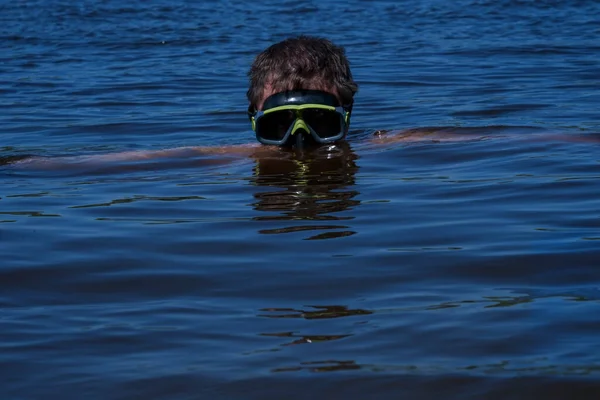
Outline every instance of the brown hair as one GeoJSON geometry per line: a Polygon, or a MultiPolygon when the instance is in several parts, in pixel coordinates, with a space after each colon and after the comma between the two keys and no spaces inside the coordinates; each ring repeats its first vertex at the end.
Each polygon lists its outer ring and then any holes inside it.
{"type": "Polygon", "coordinates": [[[333,91],[340,99],[344,105],[352,106],[354,94],[358,91],[358,86],[354,81],[350,70],[350,66],[343,47],[334,45],[331,41],[323,38],[307,36],[299,36],[284,40],[269,47],[256,57],[248,73],[250,84],[247,93],[247,97],[250,103],[250,109],[256,109],[260,102],[264,100],[264,93],[267,88],[274,93],[290,90],[312,89],[317,90],[333,91]]]}

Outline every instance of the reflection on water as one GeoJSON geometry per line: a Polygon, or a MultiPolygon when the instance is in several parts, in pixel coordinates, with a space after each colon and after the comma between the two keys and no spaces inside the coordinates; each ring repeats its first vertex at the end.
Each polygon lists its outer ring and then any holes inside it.
{"type": "Polygon", "coordinates": [[[255,217],[254,220],[269,221],[297,221],[297,223],[280,228],[259,230],[260,234],[276,234],[317,230],[337,230],[312,236],[308,240],[334,238],[353,235],[355,231],[349,230],[348,226],[334,222],[353,219],[353,216],[342,216],[338,214],[359,205],[361,201],[354,199],[359,193],[354,187],[356,174],[359,168],[356,163],[357,156],[348,142],[337,145],[325,147],[301,154],[290,152],[278,158],[270,157],[256,159],[256,164],[253,170],[252,184],[269,189],[253,195],[258,201],[252,204],[255,210],[270,213],[255,217]],[[303,221],[319,221],[319,224],[307,223],[303,221]]]}
{"type": "Polygon", "coordinates": [[[204,200],[205,198],[201,196],[155,196],[136,195],[130,198],[121,198],[112,200],[108,202],[94,204],[78,205],[69,207],[72,208],[85,208],[104,207],[108,207],[114,205],[131,203],[139,201],[163,201],[168,202],[173,201],[196,200],[204,200]]]}
{"type": "MultiPolygon", "coordinates": [[[[562,377],[581,376],[594,376],[600,372],[600,368],[596,363],[566,358],[561,362],[562,352],[537,355],[515,349],[540,346],[552,336],[552,341],[561,341],[554,335],[544,335],[537,331],[537,323],[530,313],[539,312],[554,307],[560,310],[560,304],[554,301],[577,302],[598,301],[598,290],[582,288],[574,293],[555,292],[542,290],[513,296],[483,296],[479,298],[443,302],[433,304],[391,309],[351,309],[345,306],[314,306],[305,309],[281,308],[262,309],[259,317],[317,320],[316,325],[312,324],[312,328],[326,329],[330,326],[328,319],[360,315],[371,315],[368,320],[345,325],[345,332],[338,334],[307,334],[290,331],[262,333],[261,336],[289,340],[278,344],[280,348],[297,345],[311,346],[304,357],[299,357],[296,363],[287,362],[270,370],[275,373],[304,371],[315,373],[357,370],[415,376],[436,376],[448,374],[469,374],[481,376],[545,376],[549,374],[562,377]],[[324,350],[323,344],[334,350],[352,349],[356,346],[363,346],[366,353],[373,343],[362,343],[364,329],[371,331],[367,337],[377,338],[383,331],[397,339],[385,342],[396,355],[388,357],[379,353],[380,362],[374,363],[366,361],[369,357],[350,359],[355,353],[349,350],[336,359],[319,359],[318,355],[324,350]],[[502,337],[508,315],[519,328],[519,332],[516,336],[497,341],[492,337],[479,336],[479,332],[498,329],[497,336],[502,337]],[[468,314],[489,316],[488,326],[468,326],[463,318],[468,314]],[[431,346],[432,356],[414,358],[413,347],[415,346],[431,346]],[[432,314],[437,321],[426,326],[411,323],[419,320],[423,312],[432,314]],[[473,352],[479,353],[484,348],[489,357],[471,361],[467,356],[473,352]],[[466,314],[453,313],[451,309],[460,307],[468,309],[466,314]],[[488,313],[504,313],[504,317],[496,320],[488,313]],[[388,326],[384,321],[397,320],[398,327],[388,326]],[[411,331],[416,335],[407,340],[403,331],[411,331]],[[430,342],[432,331],[437,331],[436,342],[430,342]],[[401,320],[408,321],[402,329],[401,320]],[[537,305],[531,304],[538,301],[546,303],[537,305]]],[[[596,327],[597,323],[574,317],[573,323],[580,324],[579,329],[596,327]]],[[[574,326],[555,328],[556,335],[574,326]]],[[[510,290],[515,293],[524,292],[528,290],[510,290]]],[[[585,343],[580,343],[581,351],[586,348],[585,343]]],[[[279,351],[275,347],[269,351],[279,351]]],[[[571,355],[582,356],[575,352],[571,355]]]]}
{"type": "Polygon", "coordinates": [[[316,319],[327,319],[352,316],[361,315],[367,315],[372,314],[372,312],[364,309],[351,309],[346,306],[338,305],[330,305],[328,306],[307,306],[315,310],[310,310],[287,308],[266,308],[259,310],[270,314],[260,314],[261,317],[276,318],[293,318],[316,319]]]}
{"type": "Polygon", "coordinates": [[[24,160],[32,156],[30,155],[8,155],[6,156],[0,156],[0,166],[8,165],[9,164],[24,160]]]}
{"type": "MultiPolygon", "coordinates": [[[[358,321],[354,320],[342,327],[329,324],[330,320],[340,318],[372,315],[373,311],[363,309],[351,308],[341,305],[319,306],[306,306],[306,309],[283,308],[278,307],[261,309],[258,316],[276,320],[276,325],[291,325],[294,321],[284,321],[298,319],[311,320],[315,321],[312,329],[318,328],[322,333],[301,333],[296,331],[262,332],[259,336],[274,338],[277,342],[278,348],[273,348],[268,351],[276,351],[282,347],[298,345],[322,345],[330,342],[334,342],[353,337],[355,333],[355,327],[367,324],[366,320],[362,319],[358,321]],[[331,329],[344,330],[338,333],[332,333],[331,329]],[[283,343],[280,339],[286,339],[283,343]]],[[[318,365],[310,369],[316,371],[321,370],[326,371],[340,369],[349,369],[349,365],[344,361],[340,366],[336,361],[332,367],[329,361],[317,363],[318,365]]],[[[299,370],[305,367],[286,368],[275,368],[273,372],[299,370]]]]}
{"type": "Polygon", "coordinates": [[[517,362],[512,362],[504,360],[487,364],[473,365],[463,365],[452,368],[443,365],[389,364],[364,364],[351,360],[347,361],[331,360],[301,362],[296,366],[286,366],[272,369],[272,372],[295,372],[299,371],[316,372],[330,372],[361,369],[373,372],[377,372],[413,375],[453,374],[468,373],[474,375],[492,376],[496,375],[513,376],[541,376],[550,375],[564,378],[574,376],[579,376],[583,377],[600,372],[600,367],[583,365],[564,366],[558,365],[539,365],[549,361],[545,358],[541,357],[517,362]]]}
{"type": "Polygon", "coordinates": [[[271,372],[291,372],[305,370],[312,372],[327,372],[349,370],[356,370],[362,368],[354,361],[323,360],[325,361],[316,361],[302,362],[299,366],[293,367],[288,367],[274,368],[271,372]]]}
{"type": "Polygon", "coordinates": [[[262,333],[261,336],[269,337],[286,338],[296,338],[290,342],[282,344],[282,346],[296,345],[298,344],[313,343],[324,342],[341,339],[352,336],[353,335],[348,334],[332,335],[300,335],[293,332],[280,332],[276,333],[262,333]]]}

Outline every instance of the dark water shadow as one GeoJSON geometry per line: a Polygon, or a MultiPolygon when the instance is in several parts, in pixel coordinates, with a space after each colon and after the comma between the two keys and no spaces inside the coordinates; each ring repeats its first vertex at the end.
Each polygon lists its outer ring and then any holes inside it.
{"type": "Polygon", "coordinates": [[[337,340],[353,336],[350,334],[326,335],[325,334],[315,335],[305,335],[297,334],[293,332],[278,332],[274,333],[263,333],[259,336],[281,338],[288,338],[293,339],[289,342],[281,344],[281,346],[290,346],[294,345],[315,343],[331,341],[337,340]]]}
{"type": "Polygon", "coordinates": [[[20,161],[25,160],[31,157],[31,155],[25,154],[18,154],[14,155],[0,156],[0,166],[3,166],[15,163],[20,161]]]}
{"type": "Polygon", "coordinates": [[[304,231],[327,230],[328,232],[309,237],[306,240],[328,239],[353,235],[354,231],[340,221],[350,220],[355,217],[339,214],[344,211],[350,210],[361,203],[356,198],[359,193],[354,187],[356,174],[359,168],[356,162],[358,157],[349,143],[345,142],[338,145],[323,147],[301,154],[293,152],[283,152],[274,157],[257,158],[250,183],[267,189],[254,194],[256,201],[251,205],[255,210],[266,213],[252,219],[259,221],[295,221],[282,227],[271,229],[263,229],[258,232],[264,234],[280,234],[304,231]]]}
{"type": "MultiPolygon", "coordinates": [[[[317,333],[312,332],[308,333],[303,333],[296,330],[292,331],[285,330],[274,332],[262,332],[259,336],[272,338],[276,343],[276,347],[258,351],[258,352],[273,351],[278,351],[283,347],[298,345],[308,345],[318,343],[324,344],[327,342],[337,341],[349,338],[355,335],[355,331],[326,323],[330,320],[339,318],[356,317],[365,317],[374,313],[365,309],[353,308],[343,305],[307,305],[302,308],[290,308],[274,307],[259,309],[258,317],[278,320],[280,324],[289,319],[298,320],[316,320],[321,329],[326,329],[326,331],[317,333]],[[329,330],[340,328],[341,332],[334,333],[329,330]]],[[[367,322],[362,320],[354,323],[363,324],[367,322]]],[[[300,370],[303,368],[292,367],[293,370],[300,370]]],[[[346,369],[344,364],[340,369],[346,369]]],[[[329,365],[323,368],[329,368],[329,365]]]]}
{"type": "Polygon", "coordinates": [[[264,308],[260,310],[262,314],[257,315],[260,317],[275,318],[292,318],[315,319],[328,319],[361,315],[369,315],[374,312],[364,309],[353,309],[343,305],[332,305],[320,306],[316,305],[314,306],[305,306],[310,309],[278,308],[264,308]]]}

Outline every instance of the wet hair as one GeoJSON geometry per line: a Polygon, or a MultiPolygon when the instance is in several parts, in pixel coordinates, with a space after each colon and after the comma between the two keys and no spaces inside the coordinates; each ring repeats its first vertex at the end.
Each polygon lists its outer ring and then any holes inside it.
{"type": "Polygon", "coordinates": [[[250,103],[250,108],[255,110],[263,98],[265,88],[269,87],[274,93],[290,90],[298,90],[307,89],[328,91],[338,95],[343,104],[351,107],[354,94],[358,91],[358,86],[353,79],[350,69],[350,65],[343,47],[334,45],[331,41],[323,38],[308,36],[300,36],[287,39],[272,45],[258,55],[255,59],[248,73],[249,81],[249,88],[247,92],[247,97],[250,103]]]}

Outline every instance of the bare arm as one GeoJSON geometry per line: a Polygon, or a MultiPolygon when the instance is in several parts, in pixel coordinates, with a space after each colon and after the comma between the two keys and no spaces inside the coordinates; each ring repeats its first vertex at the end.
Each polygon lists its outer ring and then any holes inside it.
{"type": "Polygon", "coordinates": [[[68,169],[75,166],[84,167],[99,167],[141,161],[148,161],[165,159],[188,158],[203,156],[208,156],[207,162],[209,162],[211,156],[226,156],[220,160],[231,158],[242,158],[254,156],[274,151],[274,149],[256,144],[250,144],[248,145],[240,145],[220,146],[202,147],[198,146],[149,151],[128,151],[115,153],[59,157],[31,157],[17,161],[14,165],[22,168],[43,169],[68,169]]]}
{"type": "Polygon", "coordinates": [[[488,134],[484,135],[470,134],[463,134],[450,132],[448,127],[425,127],[423,128],[415,128],[397,131],[391,130],[379,130],[375,132],[370,140],[371,143],[378,145],[386,145],[396,143],[406,143],[447,142],[466,141],[479,140],[490,135],[488,134]]]}
{"type": "Polygon", "coordinates": [[[386,145],[396,143],[458,142],[463,141],[476,141],[484,139],[507,137],[528,140],[541,141],[539,140],[584,143],[600,143],[598,135],[590,135],[570,133],[556,133],[544,131],[540,131],[535,128],[522,127],[524,128],[500,127],[490,130],[490,127],[472,128],[434,127],[425,127],[423,128],[416,128],[398,131],[386,130],[376,131],[369,142],[376,145],[386,145]]]}

